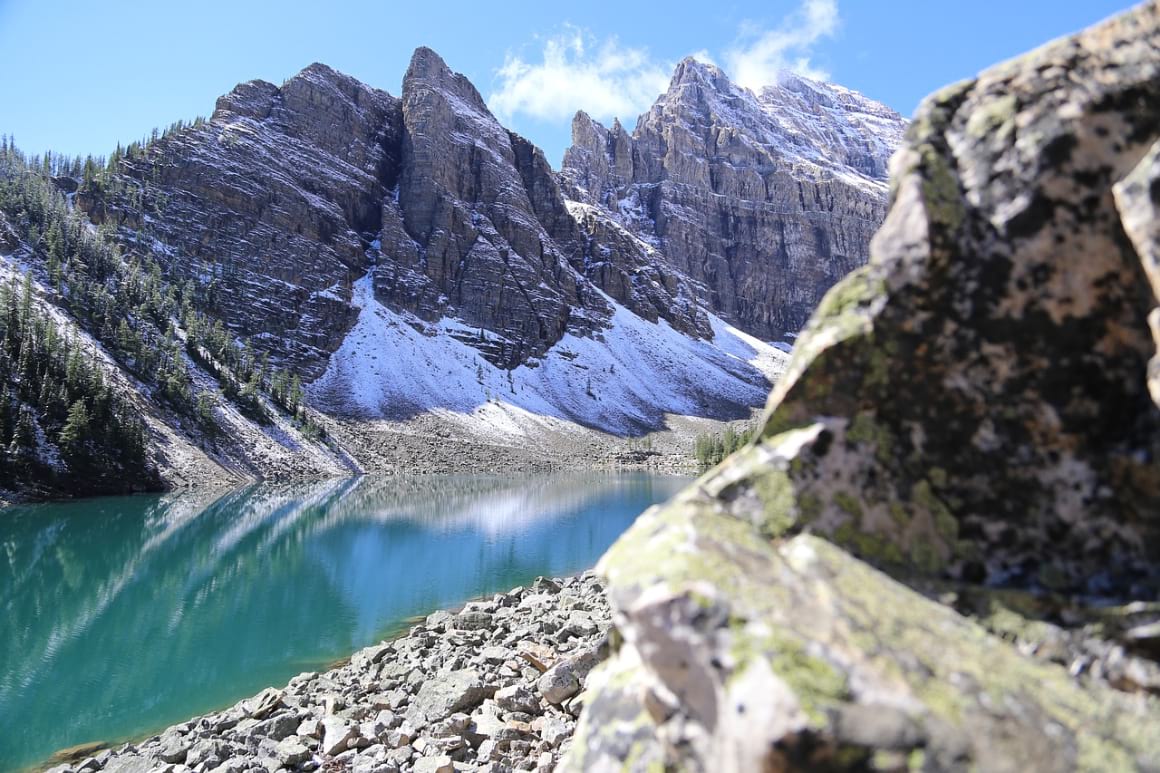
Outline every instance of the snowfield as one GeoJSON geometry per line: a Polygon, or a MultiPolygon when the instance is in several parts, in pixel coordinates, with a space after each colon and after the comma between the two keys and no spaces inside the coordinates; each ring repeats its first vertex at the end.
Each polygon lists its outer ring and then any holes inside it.
{"type": "Polygon", "coordinates": [[[508,371],[496,367],[458,338],[475,331],[457,320],[445,319],[434,325],[388,309],[373,297],[373,270],[354,284],[352,301],[360,310],[358,321],[330,360],[326,372],[307,388],[314,405],[327,412],[365,419],[404,419],[426,411],[448,418],[477,434],[508,437],[521,434],[530,424],[562,431],[573,423],[623,436],[639,435],[663,425],[665,414],[727,418],[748,417],[750,408],[761,405],[788,359],[788,354],[711,316],[714,340],[704,341],[685,336],[663,321],[651,324],[604,296],[614,310],[609,327],[590,338],[567,334],[543,357],[508,371]]]}

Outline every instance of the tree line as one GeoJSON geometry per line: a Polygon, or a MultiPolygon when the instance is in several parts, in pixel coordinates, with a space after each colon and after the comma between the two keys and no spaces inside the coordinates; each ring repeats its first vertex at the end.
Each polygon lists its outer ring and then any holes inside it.
{"type": "Polygon", "coordinates": [[[756,431],[755,427],[748,427],[740,431],[735,430],[730,424],[721,433],[701,433],[696,436],[694,444],[694,456],[704,471],[723,461],[728,456],[748,443],[753,438],[756,431]]]}
{"type": "Polygon", "coordinates": [[[158,482],[156,471],[147,461],[147,430],[136,408],[117,393],[98,364],[96,350],[86,350],[76,338],[62,332],[53,318],[33,305],[31,278],[27,274],[22,283],[15,278],[0,286],[0,480],[63,487],[83,482],[84,488],[120,490],[126,482],[148,488],[158,482]]]}
{"type": "MultiPolygon", "coordinates": [[[[170,282],[150,251],[132,244],[122,247],[111,224],[96,228],[72,207],[53,176],[72,175],[98,163],[90,158],[83,162],[51,154],[27,157],[6,138],[0,138],[0,227],[9,226],[22,244],[21,256],[47,290],[46,300],[66,310],[122,367],[138,379],[156,401],[198,422],[211,439],[219,432],[214,410],[224,398],[256,421],[272,421],[264,397],[291,416],[308,435],[322,435],[305,410],[303,388],[296,375],[271,368],[266,354],[258,354],[208,313],[209,290],[192,281],[170,282]],[[218,379],[218,389],[197,388],[189,369],[192,360],[218,379]]],[[[92,470],[105,459],[110,471],[133,472],[125,480],[154,482],[157,476],[146,461],[147,432],[134,411],[105,394],[110,391],[94,353],[85,357],[78,342],[63,334],[51,317],[36,310],[30,273],[17,286],[6,285],[3,291],[5,370],[0,371],[0,410],[4,423],[0,433],[6,463],[19,464],[25,479],[54,480],[92,470]],[[127,455],[108,443],[123,442],[127,455]],[[16,454],[8,452],[18,431],[16,454]],[[44,458],[33,462],[30,449],[44,458]]],[[[121,151],[92,177],[108,182],[121,151]]],[[[143,152],[133,145],[124,154],[143,152]]]]}

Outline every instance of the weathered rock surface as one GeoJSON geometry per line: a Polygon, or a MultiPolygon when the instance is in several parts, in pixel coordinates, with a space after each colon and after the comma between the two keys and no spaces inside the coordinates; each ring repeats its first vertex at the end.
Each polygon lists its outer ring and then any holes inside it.
{"type": "Polygon", "coordinates": [[[1155,650],[1142,643],[1153,638],[1160,526],[1160,410],[1149,390],[1149,361],[1157,352],[1146,319],[1157,316],[1154,193],[1160,98],[1160,5],[1151,2],[1074,38],[1059,41],[930,97],[921,107],[893,164],[892,209],[872,248],[871,262],[829,292],[797,345],[789,371],[771,397],[761,436],[668,505],[648,511],[602,560],[622,645],[588,690],[586,710],[564,769],[813,770],[1152,770],[1160,766],[1155,650]]]}
{"type": "Polygon", "coordinates": [[[343,770],[355,773],[395,773],[399,771],[478,771],[552,770],[565,750],[583,702],[576,695],[546,701],[536,689],[542,671],[532,663],[545,660],[566,668],[578,691],[594,663],[605,654],[610,615],[603,588],[592,574],[562,579],[539,578],[533,586],[495,595],[491,600],[470,602],[458,616],[437,611],[403,637],[355,652],[348,664],[323,674],[307,673],[294,678],[282,689],[271,688],[224,711],[182,723],[142,742],[95,754],[92,750],[54,769],[54,773],[166,770],[170,773],[343,770]],[[594,621],[592,630],[581,635],[567,621],[578,610],[594,621]],[[481,620],[486,616],[489,626],[465,629],[456,624],[465,619],[481,620]]]}
{"type": "Polygon", "coordinates": [[[316,63],[279,86],[259,81],[242,84],[220,99],[210,120],[174,130],[121,156],[113,173],[84,181],[74,200],[97,223],[110,223],[127,249],[152,252],[172,280],[191,283],[199,304],[270,356],[273,368],[288,367],[311,383],[314,406],[342,417],[404,419],[439,407],[469,413],[501,393],[521,409],[623,434],[658,428],[668,413],[738,419],[769,389],[768,354],[735,337],[722,320],[765,341],[796,331],[824,288],[866,257],[865,243],[885,212],[884,158],[896,142],[901,119],[875,103],[837,87],[789,81],[758,96],[736,89],[717,71],[688,61],[679,67],[671,88],[630,137],[617,126],[607,142],[597,124],[577,118],[577,144],[562,175],[552,171],[540,150],[498,123],[472,84],[427,48],[415,51],[399,99],[316,63]],[[430,406],[430,389],[413,386],[411,372],[447,367],[456,379],[446,404],[430,406]],[[697,371],[720,371],[721,379],[691,379],[671,362],[673,348],[697,350],[697,371]],[[664,382],[644,388],[617,366],[627,360],[650,365],[639,380],[664,382]],[[535,371],[520,381],[508,376],[521,366],[535,371]],[[605,395],[615,408],[591,410],[605,395]],[[613,380],[616,394],[598,387],[601,379],[613,380]],[[763,245],[776,234],[780,240],[771,253],[763,245]],[[591,395],[575,400],[577,382],[591,395]]]}
{"type": "Polygon", "coordinates": [[[374,266],[374,296],[393,309],[432,323],[449,316],[473,331],[461,339],[506,369],[541,355],[566,334],[589,335],[605,327],[613,311],[600,291],[652,322],[662,317],[675,328],[701,339],[713,334],[686,281],[674,272],[656,268],[646,247],[605,225],[580,227],[541,151],[500,125],[472,84],[428,48],[416,50],[399,99],[318,64],[311,65],[279,87],[258,80],[242,84],[220,99],[210,121],[173,132],[120,161],[119,173],[103,187],[84,186],[76,199],[95,221],[116,224],[127,246],[152,250],[172,277],[200,284],[212,307],[235,331],[251,337],[280,364],[290,364],[307,377],[317,377],[358,316],[351,303],[351,283],[374,266]],[[626,256],[615,271],[601,257],[610,251],[626,256]]]}
{"type": "Polygon", "coordinates": [[[573,145],[567,152],[561,174],[568,195],[577,200],[578,219],[587,233],[613,246],[605,265],[632,267],[644,262],[616,238],[616,225],[633,236],[657,274],[689,279],[688,287],[709,310],[750,333],[769,340],[798,332],[826,290],[847,272],[868,260],[870,239],[886,214],[886,162],[901,140],[905,120],[886,107],[849,90],[788,74],[758,95],[734,85],[720,69],[688,58],[679,64],[669,88],[629,134],[618,121],[608,130],[581,112],[573,120],[573,145]]]}
{"type": "Polygon", "coordinates": [[[262,81],[246,82],[219,99],[211,120],[159,139],[141,157],[124,159],[121,173],[103,196],[81,192],[77,201],[96,221],[116,223],[130,245],[143,237],[171,276],[201,283],[213,309],[236,330],[278,349],[278,359],[296,367],[306,376],[316,375],[324,357],[336,347],[356,316],[349,304],[351,279],[364,273],[366,244],[379,228],[382,201],[397,177],[401,139],[400,100],[316,63],[278,87],[262,81]]]}

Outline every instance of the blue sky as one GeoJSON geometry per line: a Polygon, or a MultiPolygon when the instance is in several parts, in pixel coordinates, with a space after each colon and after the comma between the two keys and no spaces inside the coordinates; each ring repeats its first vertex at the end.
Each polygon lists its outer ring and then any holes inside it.
{"type": "Polygon", "coordinates": [[[0,0],[0,132],[13,135],[24,150],[101,154],[181,118],[211,114],[216,97],[241,81],[259,78],[279,83],[313,61],[323,62],[396,95],[413,48],[427,44],[473,81],[505,124],[538,143],[557,166],[569,140],[570,115],[581,107],[606,122],[617,114],[629,128],[663,88],[677,60],[694,54],[714,61],[744,85],[759,85],[781,66],[828,78],[860,91],[909,116],[925,94],[995,63],[1130,7],[1125,0],[779,0],[709,3],[581,2],[387,2],[383,0],[332,0],[324,5],[262,0],[202,0],[192,3],[132,0],[0,0]]]}

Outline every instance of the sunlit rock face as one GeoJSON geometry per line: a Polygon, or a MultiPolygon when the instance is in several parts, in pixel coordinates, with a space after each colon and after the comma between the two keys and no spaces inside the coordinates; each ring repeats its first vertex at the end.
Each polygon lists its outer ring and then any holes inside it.
{"type": "Polygon", "coordinates": [[[219,316],[274,357],[310,378],[318,376],[358,316],[351,302],[352,283],[374,268],[375,297],[392,309],[432,323],[447,317],[492,335],[463,336],[491,362],[507,369],[542,355],[566,334],[591,335],[607,326],[613,312],[608,297],[651,322],[660,319],[695,338],[712,338],[710,325],[686,279],[657,265],[647,246],[619,230],[582,229],[541,151],[497,122],[472,84],[428,48],[414,53],[399,99],[316,63],[279,86],[260,81],[245,82],[220,99],[210,121],[168,134],[123,161],[109,186],[80,194],[77,202],[98,222],[116,225],[127,246],[152,251],[172,276],[195,281],[219,316]],[[610,271],[599,257],[611,251],[628,255],[625,270],[610,271]]]}
{"type": "Polygon", "coordinates": [[[1160,573],[1160,418],[1149,316],[1157,320],[1155,200],[1160,109],[1160,6],[1151,2],[1075,37],[1059,41],[934,94],[922,104],[892,165],[891,210],[873,243],[870,262],[828,292],[797,345],[788,371],[772,394],[759,437],[667,505],[648,511],[602,560],[622,644],[593,691],[566,769],[809,770],[1132,770],[1160,766],[1160,751],[1150,730],[1160,719],[1154,625],[1160,573]]]}
{"type": "Polygon", "coordinates": [[[97,221],[117,225],[128,246],[149,249],[173,277],[197,282],[214,310],[236,331],[253,336],[261,347],[277,351],[278,359],[311,375],[339,342],[356,315],[349,305],[350,282],[365,272],[367,234],[379,230],[381,202],[397,176],[401,128],[399,100],[316,63],[278,87],[262,81],[246,82],[219,99],[210,121],[158,139],[142,156],[127,159],[101,198],[81,196],[77,201],[97,221]]]}
{"type": "MultiPolygon", "coordinates": [[[[566,153],[561,175],[567,194],[628,231],[659,253],[659,270],[688,277],[702,304],[747,332],[768,340],[798,332],[826,290],[845,274],[868,259],[870,239],[885,215],[887,200],[887,161],[900,142],[906,122],[894,111],[847,89],[785,73],[780,81],[757,94],[734,85],[720,69],[689,58],[680,63],[668,89],[629,133],[616,121],[609,130],[581,112],[573,120],[573,145],[566,153]]],[[[583,223],[590,234],[610,228],[591,214],[583,223]]],[[[615,251],[612,262],[625,260],[615,251]]]]}
{"type": "MultiPolygon", "coordinates": [[[[398,98],[315,63],[279,86],[254,80],[221,97],[210,120],[167,134],[124,157],[107,185],[82,188],[76,201],[97,222],[113,225],[127,248],[152,252],[173,280],[189,281],[212,313],[270,357],[273,367],[289,367],[310,383],[335,370],[356,371],[348,352],[366,302],[360,281],[392,319],[437,344],[418,353],[428,362],[454,341],[473,352],[455,377],[480,383],[481,405],[506,372],[577,354],[571,340],[606,341],[641,319],[658,345],[648,359],[666,358],[670,332],[727,351],[718,334],[724,323],[767,343],[797,330],[825,287],[866,258],[869,235],[885,213],[884,159],[898,142],[903,121],[889,110],[845,89],[789,77],[758,95],[736,88],[716,69],[687,61],[633,135],[577,117],[575,143],[560,174],[552,170],[539,149],[498,123],[473,85],[428,48],[415,51],[398,98]]],[[[760,402],[777,370],[750,367],[741,362],[746,389],[699,388],[681,374],[660,377],[656,401],[634,391],[630,415],[597,420],[549,395],[547,413],[610,429],[658,427],[663,415],[695,402],[698,414],[735,419],[760,402]]],[[[574,368],[572,387],[604,379],[583,362],[574,368]]],[[[327,377],[314,392],[330,396],[359,389],[327,377]]],[[[395,398],[396,411],[409,411],[426,393],[395,398]]],[[[348,401],[327,402],[328,410],[366,412],[348,401]]],[[[398,369],[382,381],[406,381],[398,369]]]]}

